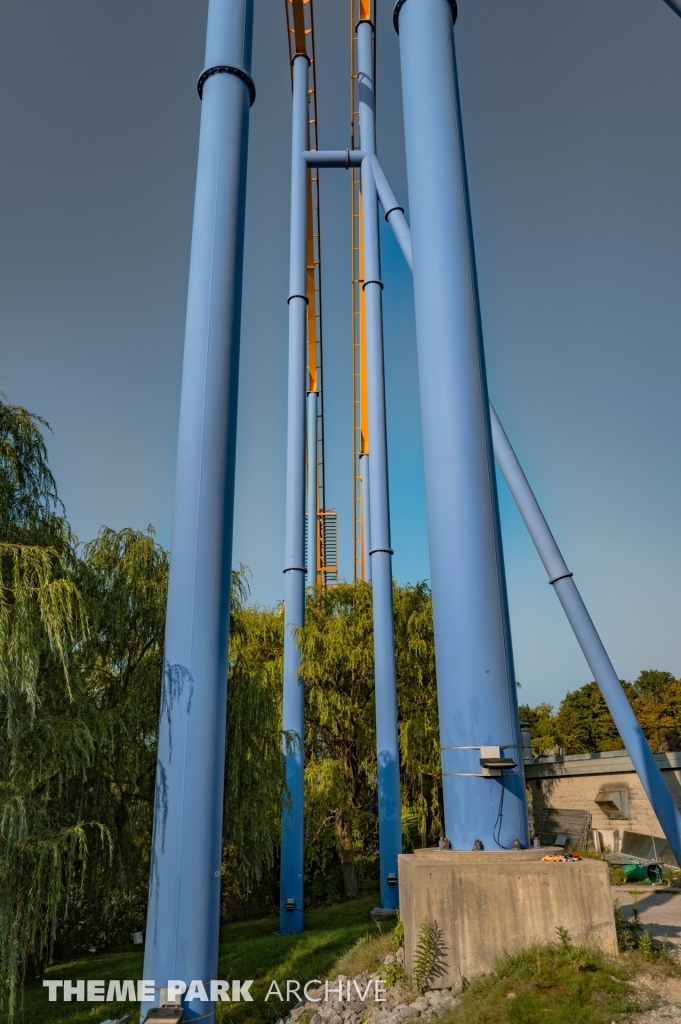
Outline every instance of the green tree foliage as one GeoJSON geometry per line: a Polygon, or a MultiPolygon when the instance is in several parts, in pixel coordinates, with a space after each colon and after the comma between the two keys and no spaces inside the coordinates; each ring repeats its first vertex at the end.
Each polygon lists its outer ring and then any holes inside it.
{"type": "MultiPolygon", "coordinates": [[[[46,630],[33,690],[1,705],[6,715],[6,740],[0,752],[0,964],[10,1003],[24,963],[44,963],[55,943],[105,943],[143,924],[153,789],[167,563],[167,557],[148,533],[102,531],[98,539],[86,546],[80,559],[73,555],[70,583],[86,624],[68,650],[68,673],[46,630]]],[[[24,645],[31,639],[27,630],[18,630],[24,645]]]]}
{"type": "Polygon", "coordinates": [[[47,662],[69,692],[69,651],[82,632],[84,623],[79,595],[70,575],[73,559],[72,540],[48,465],[42,428],[50,428],[45,421],[21,408],[8,405],[0,395],[0,696],[7,729],[11,731],[21,703],[33,713],[38,699],[38,679],[47,662]]]}
{"type": "MultiPolygon", "coordinates": [[[[561,703],[556,718],[556,726],[558,735],[563,738],[562,746],[569,745],[571,754],[621,749],[622,743],[598,686],[594,681],[577,690],[568,693],[561,703]]],[[[629,684],[625,684],[625,691],[630,689],[629,684]]]]}
{"type": "Polygon", "coordinates": [[[556,729],[555,718],[552,705],[548,703],[542,703],[533,708],[528,705],[519,705],[519,712],[520,720],[528,723],[531,732],[533,753],[537,756],[551,751],[560,749],[556,729]]]}
{"type": "MultiPolygon", "coordinates": [[[[573,754],[623,749],[623,744],[597,684],[592,682],[566,695],[555,714],[550,704],[541,704],[534,708],[524,705],[520,707],[520,717],[530,724],[534,755],[558,752],[573,754]]],[[[668,672],[655,670],[644,670],[633,684],[622,680],[623,687],[646,737],[654,750],[681,750],[681,681],[668,672]]]]}
{"type": "MultiPolygon", "coordinates": [[[[372,852],[377,840],[375,703],[374,696],[371,586],[342,584],[326,591],[313,591],[308,595],[305,625],[299,636],[306,692],[305,782],[306,788],[306,849],[309,868],[322,867],[333,853],[339,853],[346,894],[358,892],[355,856],[372,852]]],[[[423,584],[415,587],[394,585],[398,706],[400,725],[401,779],[404,821],[413,824],[417,837],[440,831],[439,750],[432,628],[432,610],[429,589],[423,584]]]]}
{"type": "Polygon", "coordinates": [[[401,795],[403,807],[404,839],[405,849],[426,844],[429,840],[439,838],[444,832],[442,820],[440,746],[431,593],[426,583],[393,587],[394,599],[398,712],[401,767],[401,795]]]}
{"type": "Polygon", "coordinates": [[[283,616],[276,612],[245,606],[248,590],[244,567],[233,575],[225,782],[225,807],[223,833],[223,914],[233,916],[248,905],[249,899],[265,879],[274,884],[281,824],[281,809],[285,791],[285,765],[282,747],[282,682],[283,616]]]}
{"type": "Polygon", "coordinates": [[[92,840],[107,848],[109,839],[104,829],[80,814],[85,775],[97,737],[89,722],[80,681],[73,671],[72,651],[86,636],[84,605],[71,574],[75,553],[49,468],[41,428],[47,424],[34,415],[0,401],[0,986],[13,1012],[16,986],[30,957],[38,957],[57,930],[61,897],[85,866],[92,840]]]}
{"type": "Polygon", "coordinates": [[[60,549],[70,538],[54,479],[48,465],[47,450],[42,431],[51,429],[45,420],[21,407],[9,405],[0,392],[0,539],[5,543],[35,544],[51,546],[60,549]]]}
{"type": "Polygon", "coordinates": [[[151,527],[146,531],[102,529],[96,539],[84,546],[75,573],[89,622],[88,635],[73,656],[87,704],[100,730],[87,770],[89,800],[88,817],[103,824],[112,843],[109,861],[99,858],[91,870],[85,898],[74,892],[73,939],[101,946],[108,941],[127,940],[131,931],[144,925],[149,866],[148,854],[153,810],[157,728],[162,673],[165,612],[169,564],[167,554],[156,542],[151,527]]]}
{"type": "Polygon", "coordinates": [[[655,749],[660,751],[681,750],[681,681],[667,671],[647,670],[642,672],[633,685],[632,705],[645,734],[655,749]]]}
{"type": "Polygon", "coordinates": [[[373,685],[373,650],[370,586],[342,585],[331,589],[311,592],[307,600],[305,625],[300,638],[302,662],[301,670],[306,690],[305,781],[306,807],[306,854],[311,866],[323,867],[331,853],[337,850],[340,856],[345,892],[356,896],[359,890],[354,861],[356,852],[368,852],[375,842],[373,805],[376,785],[375,712],[373,685]]]}
{"type": "MultiPolygon", "coordinates": [[[[103,529],[95,540],[79,548],[68,527],[47,462],[41,419],[0,401],[0,856],[0,996],[13,1014],[17,989],[26,971],[40,968],[55,948],[65,950],[124,939],[144,923],[149,857],[169,558],[149,531],[103,529]]],[[[275,860],[284,777],[281,744],[281,621],[274,615],[245,608],[246,582],[243,570],[233,575],[229,697],[229,730],[225,774],[225,869],[227,889],[251,886],[275,860]]]]}

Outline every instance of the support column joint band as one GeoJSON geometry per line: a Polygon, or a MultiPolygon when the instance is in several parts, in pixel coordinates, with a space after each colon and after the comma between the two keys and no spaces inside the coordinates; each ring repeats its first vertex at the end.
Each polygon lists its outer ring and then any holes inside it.
{"type": "MultiPolygon", "coordinates": [[[[406,0],[398,0],[393,11],[393,24],[396,32],[399,34],[399,14],[406,0]]],[[[452,13],[453,25],[456,21],[458,12],[456,0],[448,0],[452,9],[452,13]]]]}
{"type": "Polygon", "coordinates": [[[227,65],[219,65],[207,69],[200,75],[197,85],[198,96],[202,100],[203,88],[205,83],[209,78],[216,74],[224,73],[234,75],[246,84],[249,91],[251,107],[255,101],[256,95],[256,91],[254,83],[250,76],[239,67],[227,65]]]}
{"type": "Polygon", "coordinates": [[[550,585],[554,585],[557,582],[562,579],[569,578],[573,576],[573,572],[567,571],[566,572],[556,576],[552,578],[548,581],[550,585]]]}

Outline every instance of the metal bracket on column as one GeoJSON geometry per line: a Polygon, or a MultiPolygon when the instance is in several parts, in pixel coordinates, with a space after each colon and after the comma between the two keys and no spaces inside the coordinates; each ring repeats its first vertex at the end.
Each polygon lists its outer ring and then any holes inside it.
{"type": "MultiPolygon", "coordinates": [[[[407,0],[397,0],[393,13],[393,24],[396,32],[399,34],[399,14],[401,9],[406,1],[407,0]]],[[[453,25],[457,21],[458,10],[456,0],[449,0],[452,10],[453,25]]]]}
{"type": "Polygon", "coordinates": [[[252,106],[256,97],[256,91],[254,83],[250,76],[240,68],[234,66],[224,65],[218,65],[205,70],[199,78],[197,85],[198,96],[202,100],[203,87],[208,78],[216,74],[223,73],[234,75],[241,80],[247,85],[250,96],[250,106],[252,106]]]}

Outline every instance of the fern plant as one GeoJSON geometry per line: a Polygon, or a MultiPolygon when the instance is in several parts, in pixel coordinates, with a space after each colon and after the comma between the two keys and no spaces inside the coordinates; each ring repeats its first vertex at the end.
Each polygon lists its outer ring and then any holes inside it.
{"type": "Polygon", "coordinates": [[[443,958],[444,950],[442,942],[442,933],[436,922],[426,917],[422,923],[415,952],[412,973],[412,980],[419,994],[423,994],[431,981],[444,973],[443,966],[443,958]]]}

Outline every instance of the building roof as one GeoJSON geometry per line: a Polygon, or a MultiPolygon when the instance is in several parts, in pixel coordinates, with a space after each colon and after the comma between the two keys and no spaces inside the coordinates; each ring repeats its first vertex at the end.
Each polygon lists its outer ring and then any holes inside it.
{"type": "MultiPolygon", "coordinates": [[[[550,777],[623,773],[636,771],[626,750],[611,751],[543,758],[533,762],[524,762],[526,779],[534,779],[550,777]]],[[[653,755],[661,770],[681,770],[681,752],[666,752],[653,755]]]]}

